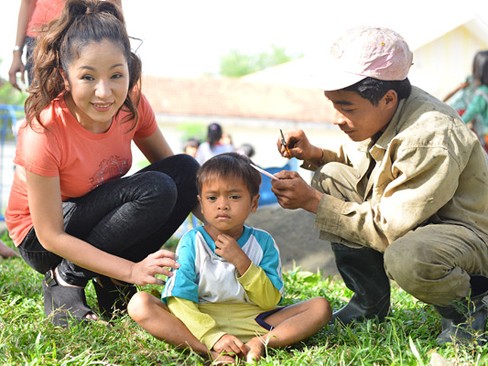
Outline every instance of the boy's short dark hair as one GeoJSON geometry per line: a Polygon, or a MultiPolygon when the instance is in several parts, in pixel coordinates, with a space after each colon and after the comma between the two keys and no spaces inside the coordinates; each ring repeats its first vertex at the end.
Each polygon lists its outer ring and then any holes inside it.
{"type": "Polygon", "coordinates": [[[217,155],[206,161],[199,169],[197,175],[197,183],[199,194],[201,194],[203,184],[208,180],[231,177],[241,179],[244,181],[252,197],[258,194],[261,182],[261,174],[251,166],[252,161],[248,157],[235,152],[230,152],[217,155]]]}
{"type": "Polygon", "coordinates": [[[398,100],[408,98],[411,92],[412,87],[408,78],[400,81],[385,81],[369,77],[365,78],[355,84],[342,89],[348,91],[355,91],[362,97],[370,101],[375,107],[388,90],[394,90],[398,95],[398,100]]]}

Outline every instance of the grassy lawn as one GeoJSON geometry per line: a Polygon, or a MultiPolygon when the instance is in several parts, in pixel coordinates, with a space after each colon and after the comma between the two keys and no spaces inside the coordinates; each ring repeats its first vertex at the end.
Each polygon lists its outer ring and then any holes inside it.
{"type": "MultiPolygon", "coordinates": [[[[19,258],[0,261],[0,365],[204,365],[209,363],[190,351],[179,351],[168,345],[156,340],[143,331],[127,316],[115,320],[111,326],[95,323],[87,325],[75,325],[67,329],[57,328],[44,318],[41,284],[42,276],[31,269],[19,258]]],[[[440,330],[440,319],[431,306],[416,302],[413,298],[392,284],[392,310],[386,322],[382,323],[371,321],[352,327],[337,329],[326,328],[307,341],[287,349],[269,350],[266,356],[257,365],[429,365],[433,366],[488,365],[488,348],[477,345],[437,347],[434,339],[440,330]]],[[[284,274],[287,291],[285,297],[287,303],[316,296],[323,296],[329,299],[334,309],[344,306],[351,294],[338,279],[322,278],[319,274],[302,271],[298,268],[284,274]]],[[[95,292],[90,283],[87,292],[88,302],[96,310],[95,292]]],[[[159,289],[147,287],[141,290],[154,291],[159,289]]],[[[3,240],[9,243],[8,237],[4,235],[3,240]]]]}

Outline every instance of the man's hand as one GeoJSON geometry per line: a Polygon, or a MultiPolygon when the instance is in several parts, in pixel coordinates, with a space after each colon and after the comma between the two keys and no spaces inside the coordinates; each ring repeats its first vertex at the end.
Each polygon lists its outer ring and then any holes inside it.
{"type": "Polygon", "coordinates": [[[322,150],[319,148],[311,144],[308,139],[303,130],[297,130],[284,133],[284,136],[291,156],[289,156],[281,142],[281,137],[277,142],[278,150],[283,157],[290,158],[294,157],[301,160],[317,160],[321,158],[322,154],[322,150]]]}
{"type": "Polygon", "coordinates": [[[313,188],[303,180],[303,179],[297,172],[291,171],[282,171],[274,175],[279,179],[277,180],[272,180],[272,192],[276,195],[278,202],[283,208],[292,209],[301,208],[313,213],[317,213],[318,206],[323,194],[313,188]]]}

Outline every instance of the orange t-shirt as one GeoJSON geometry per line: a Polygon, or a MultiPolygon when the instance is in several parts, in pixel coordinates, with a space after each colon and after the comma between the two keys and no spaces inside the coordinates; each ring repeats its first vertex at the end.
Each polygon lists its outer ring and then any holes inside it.
{"type": "Polygon", "coordinates": [[[73,116],[67,107],[63,96],[56,98],[41,114],[41,118],[47,129],[34,130],[24,123],[19,129],[17,145],[14,160],[16,167],[5,218],[9,234],[16,245],[20,244],[32,226],[26,190],[25,170],[43,176],[52,177],[59,176],[62,199],[81,197],[100,185],[112,179],[121,177],[128,172],[132,164],[131,143],[134,138],[142,138],[150,136],[157,128],[154,112],[145,97],[142,94],[138,109],[139,121],[136,127],[130,131],[131,121],[124,122],[128,112],[122,111],[115,117],[108,131],[101,134],[95,134],[83,128],[73,116]]]}
{"type": "Polygon", "coordinates": [[[39,31],[45,25],[60,15],[64,7],[66,0],[37,0],[34,10],[28,23],[26,31],[26,35],[30,37],[37,37],[39,31]]]}

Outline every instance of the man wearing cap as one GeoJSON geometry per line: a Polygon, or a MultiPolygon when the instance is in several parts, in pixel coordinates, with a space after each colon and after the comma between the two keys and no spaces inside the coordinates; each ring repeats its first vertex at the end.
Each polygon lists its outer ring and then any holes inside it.
{"type": "Polygon", "coordinates": [[[452,109],[424,91],[411,85],[407,77],[412,61],[412,54],[403,38],[388,28],[360,27],[348,31],[331,46],[327,60],[316,79],[335,112],[333,123],[349,136],[351,142],[334,151],[312,145],[302,130],[287,132],[286,139],[290,153],[278,142],[278,149],[283,156],[301,158],[304,168],[315,171],[311,184],[307,184],[296,172],[284,171],[277,173],[272,188],[281,206],[290,209],[302,208],[316,214],[315,226],[320,230],[320,237],[331,242],[337,266],[346,285],[355,293],[347,305],[334,313],[334,319],[344,324],[376,317],[383,321],[390,308],[390,279],[394,279],[401,288],[423,302],[434,305],[442,318],[442,330],[437,339],[440,344],[453,341],[469,342],[484,332],[488,315],[488,163],[478,139],[464,124],[452,109]]]}

